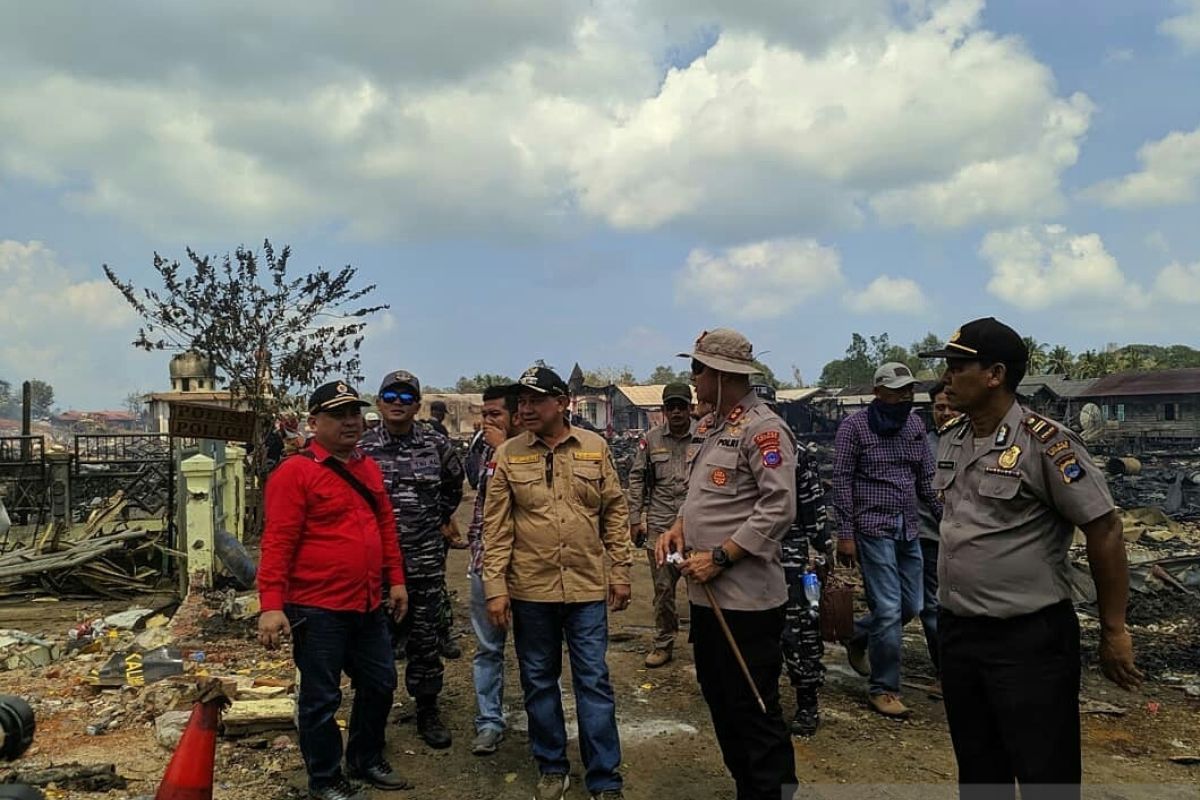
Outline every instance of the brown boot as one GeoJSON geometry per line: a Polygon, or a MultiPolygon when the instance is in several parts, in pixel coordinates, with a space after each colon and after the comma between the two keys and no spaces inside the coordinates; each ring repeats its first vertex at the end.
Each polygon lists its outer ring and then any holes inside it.
{"type": "Polygon", "coordinates": [[[656,668],[664,666],[672,660],[673,654],[671,648],[656,648],[645,657],[644,665],[648,668],[656,668]]]}
{"type": "Polygon", "coordinates": [[[911,709],[904,705],[897,695],[887,693],[868,696],[868,705],[876,712],[887,717],[899,719],[906,719],[912,714],[911,709]]]}

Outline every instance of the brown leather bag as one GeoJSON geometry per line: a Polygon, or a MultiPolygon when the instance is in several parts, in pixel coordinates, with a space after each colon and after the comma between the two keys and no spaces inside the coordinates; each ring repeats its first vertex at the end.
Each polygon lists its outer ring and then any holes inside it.
{"type": "Polygon", "coordinates": [[[855,586],[845,570],[839,571],[836,566],[830,565],[823,583],[819,608],[821,635],[826,642],[844,644],[852,637],[854,630],[853,598],[855,586]]]}

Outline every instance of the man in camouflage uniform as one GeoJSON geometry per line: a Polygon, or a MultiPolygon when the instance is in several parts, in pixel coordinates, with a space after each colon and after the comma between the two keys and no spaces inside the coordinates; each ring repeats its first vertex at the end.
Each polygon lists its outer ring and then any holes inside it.
{"type": "Polygon", "coordinates": [[[451,745],[450,733],[440,718],[437,702],[443,683],[443,666],[440,652],[444,610],[446,539],[454,534],[451,517],[462,498],[464,471],[461,460],[448,439],[415,419],[420,406],[420,383],[414,375],[402,370],[388,373],[382,381],[376,401],[384,424],[364,435],[360,448],[379,463],[393,507],[399,541],[406,556],[405,569],[411,610],[398,632],[403,642],[407,661],[405,682],[408,693],[416,699],[418,732],[429,746],[440,749],[451,745]]]}
{"type": "Polygon", "coordinates": [[[654,546],[659,534],[671,527],[687,495],[687,477],[686,454],[694,428],[690,417],[692,390],[688,384],[674,383],[663,388],[662,401],[666,422],[650,430],[641,442],[629,474],[628,504],[630,509],[631,533],[636,548],[647,548],[653,578],[656,633],[653,647],[643,663],[649,668],[661,667],[672,659],[674,640],[679,628],[675,594],[680,572],[674,564],[657,565],[654,555],[654,546]]]}
{"type": "MultiPolygon", "coordinates": [[[[823,565],[830,541],[826,525],[827,511],[816,458],[803,444],[798,444],[795,471],[797,498],[797,511],[795,519],[782,541],[782,563],[788,588],[788,595],[782,639],[783,663],[796,696],[797,708],[789,729],[795,736],[813,736],[819,725],[818,691],[824,684],[825,668],[821,660],[824,654],[824,648],[817,609],[813,608],[805,595],[804,576],[809,571],[810,543],[815,548],[817,564],[823,565]]],[[[754,391],[778,414],[775,389],[767,384],[755,383],[754,391]]]]}

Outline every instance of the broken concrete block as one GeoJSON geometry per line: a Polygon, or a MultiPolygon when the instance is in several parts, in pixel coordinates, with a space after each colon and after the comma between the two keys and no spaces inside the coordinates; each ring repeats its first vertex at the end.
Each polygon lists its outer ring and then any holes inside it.
{"type": "Polygon", "coordinates": [[[173,643],[173,636],[167,628],[163,627],[157,627],[153,628],[148,628],[140,633],[134,640],[134,646],[143,651],[148,651],[167,646],[173,643]]]}
{"type": "Polygon", "coordinates": [[[173,750],[178,744],[191,716],[191,711],[168,711],[155,719],[155,738],[161,746],[173,750]]]}
{"type": "Polygon", "coordinates": [[[225,734],[231,736],[242,736],[276,730],[286,730],[294,728],[294,719],[295,708],[293,697],[259,700],[235,700],[222,715],[222,723],[225,734]]]}
{"type": "Polygon", "coordinates": [[[153,609],[139,608],[133,608],[125,611],[110,615],[104,618],[104,623],[107,628],[114,628],[120,630],[132,630],[140,620],[154,614],[153,609]]]}

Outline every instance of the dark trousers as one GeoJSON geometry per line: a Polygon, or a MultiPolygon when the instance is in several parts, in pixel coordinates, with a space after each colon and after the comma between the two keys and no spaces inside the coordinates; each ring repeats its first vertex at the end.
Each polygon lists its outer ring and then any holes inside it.
{"type": "Polygon", "coordinates": [[[369,612],[340,612],[305,606],[288,606],[285,610],[293,630],[293,657],[300,674],[298,709],[299,742],[311,789],[332,785],[340,776],[343,751],[342,735],[334,718],[341,703],[341,675],[344,671],[352,680],[354,697],[345,752],[347,765],[352,769],[367,768],[382,760],[387,720],[393,701],[397,680],[385,612],[382,608],[369,612]]]}
{"type": "Polygon", "coordinates": [[[960,795],[965,800],[1015,798],[1014,781],[1019,782],[1024,800],[1079,800],[1082,769],[1078,696],[1081,676],[1079,624],[1071,603],[1066,601],[1031,614],[1007,619],[956,616],[942,609],[939,621],[942,681],[947,716],[959,771],[960,795]]]}
{"type": "Polygon", "coordinates": [[[785,788],[796,783],[794,754],[789,731],[783,719],[778,688],[782,667],[781,638],[784,620],[784,607],[763,611],[725,611],[724,615],[767,709],[764,715],[746,681],[712,610],[692,603],[690,639],[693,645],[697,677],[705,700],[708,705],[724,761],[735,781],[737,800],[780,800],[785,788]]]}
{"type": "Polygon", "coordinates": [[[940,673],[940,647],[938,643],[938,619],[939,613],[937,564],[940,546],[939,540],[919,538],[923,564],[923,604],[920,617],[930,657],[936,674],[940,673]]]}

